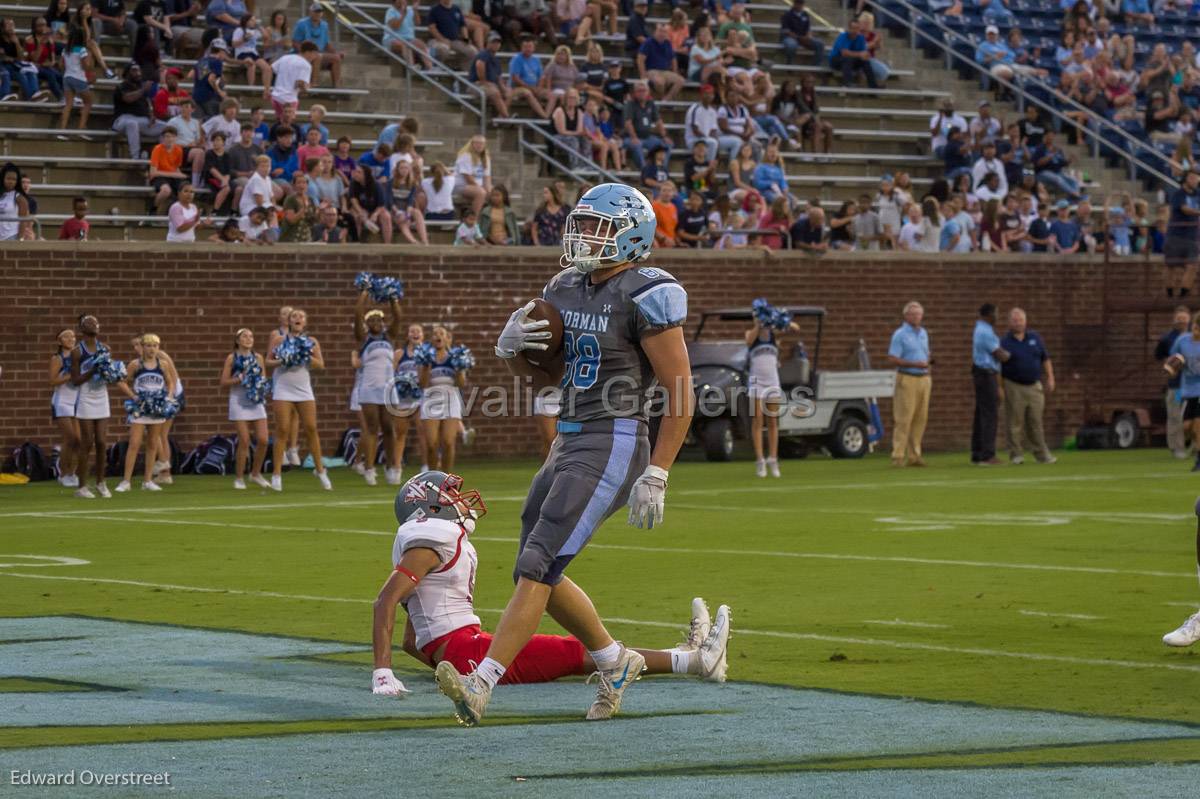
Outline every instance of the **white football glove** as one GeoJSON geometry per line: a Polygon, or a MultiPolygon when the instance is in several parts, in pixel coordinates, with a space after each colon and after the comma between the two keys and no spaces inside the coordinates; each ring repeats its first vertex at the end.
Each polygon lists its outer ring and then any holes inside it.
{"type": "Polygon", "coordinates": [[[513,312],[500,334],[494,351],[498,357],[506,359],[512,358],[520,351],[529,349],[545,351],[549,347],[545,342],[552,337],[551,331],[545,330],[550,324],[549,320],[531,320],[528,314],[534,309],[534,301],[530,302],[513,312]]]}
{"type": "Polygon", "coordinates": [[[639,528],[653,529],[656,524],[661,524],[664,516],[664,503],[668,472],[660,467],[648,465],[643,473],[633,484],[629,498],[630,513],[628,523],[639,528]]]}
{"type": "Polygon", "coordinates": [[[392,670],[388,668],[374,669],[372,680],[372,692],[376,695],[403,697],[411,692],[395,676],[392,670]]]}

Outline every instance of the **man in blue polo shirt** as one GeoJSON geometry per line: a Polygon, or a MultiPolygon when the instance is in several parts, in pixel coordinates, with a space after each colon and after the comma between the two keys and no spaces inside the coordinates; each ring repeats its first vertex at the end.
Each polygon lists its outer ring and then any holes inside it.
{"type": "Polygon", "coordinates": [[[670,101],[675,99],[684,87],[684,80],[677,70],[674,48],[667,37],[667,26],[661,23],[656,25],[653,37],[643,42],[637,54],[636,64],[640,79],[645,80],[661,100],[670,101]]]}
{"type": "Polygon", "coordinates": [[[319,69],[324,69],[330,72],[333,86],[336,88],[341,86],[341,65],[345,54],[333,47],[329,24],[323,17],[323,8],[319,2],[310,4],[308,16],[298,22],[292,33],[293,44],[298,48],[302,42],[311,41],[316,45],[320,55],[320,60],[314,63],[312,86],[316,86],[319,69]]]}
{"type": "Polygon", "coordinates": [[[1009,355],[1001,346],[1000,341],[994,330],[996,322],[996,309],[994,304],[986,303],[980,307],[973,335],[973,360],[972,371],[975,399],[975,407],[972,431],[971,462],[976,465],[987,466],[998,465],[1002,462],[996,458],[995,445],[997,431],[999,386],[998,377],[1002,362],[1009,360],[1009,355]]]}
{"type": "Polygon", "coordinates": [[[450,0],[441,0],[431,7],[426,16],[427,31],[430,36],[429,44],[438,60],[446,61],[455,52],[466,61],[473,61],[478,49],[468,41],[467,21],[461,9],[450,0]]]}
{"type": "Polygon", "coordinates": [[[893,466],[925,466],[922,456],[921,443],[926,425],[931,388],[930,368],[931,357],[928,333],[921,325],[923,320],[923,306],[913,300],[904,307],[904,322],[893,334],[888,352],[889,363],[898,369],[893,402],[894,430],[891,462],[893,466]]]}
{"type": "Polygon", "coordinates": [[[843,86],[849,86],[855,81],[855,72],[860,72],[864,75],[869,86],[873,88],[878,87],[874,72],[870,66],[870,57],[865,38],[861,33],[860,24],[856,19],[851,19],[844,30],[836,38],[831,49],[830,62],[833,70],[841,73],[843,86]]]}
{"type": "Polygon", "coordinates": [[[534,37],[526,35],[521,38],[519,52],[510,59],[508,72],[512,95],[512,103],[521,100],[527,103],[537,116],[544,118],[548,116],[541,102],[547,95],[539,86],[543,72],[543,65],[535,52],[536,42],[534,37]]]}
{"type": "Polygon", "coordinates": [[[999,345],[1010,355],[1001,365],[1005,403],[1007,444],[1012,464],[1019,465],[1024,462],[1023,449],[1026,442],[1040,463],[1049,464],[1056,462],[1045,441],[1043,430],[1043,416],[1046,392],[1052,393],[1055,388],[1055,379],[1051,360],[1041,337],[1036,331],[1028,330],[1026,314],[1021,308],[1013,308],[1009,316],[1009,331],[999,345]]]}
{"type": "MultiPolygon", "coordinates": [[[[1177,372],[1168,377],[1165,400],[1166,410],[1166,442],[1175,457],[1181,459],[1186,458],[1188,454],[1182,415],[1181,375],[1177,372]]],[[[1174,312],[1172,328],[1159,339],[1154,354],[1156,360],[1163,362],[1170,356],[1175,340],[1189,331],[1192,311],[1186,306],[1177,306],[1174,312]]],[[[1200,450],[1200,442],[1196,442],[1198,452],[1200,450]]]]}

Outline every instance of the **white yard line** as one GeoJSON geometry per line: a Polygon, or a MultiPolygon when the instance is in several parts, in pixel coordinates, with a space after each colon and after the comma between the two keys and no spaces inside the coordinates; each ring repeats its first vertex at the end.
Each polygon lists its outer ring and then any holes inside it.
{"type": "Polygon", "coordinates": [[[1196,601],[1186,602],[1174,602],[1171,601],[1162,603],[1166,606],[1194,608],[1200,607],[1200,602],[1196,601]]]}
{"type": "Polygon", "coordinates": [[[948,629],[951,625],[933,623],[919,622],[896,619],[890,620],[865,620],[861,623],[867,624],[921,628],[938,629],[948,629]]]}
{"type": "Polygon", "coordinates": [[[1061,618],[1077,620],[1102,620],[1106,617],[1087,614],[1061,613],[1046,612],[1022,609],[1017,611],[1022,615],[1036,617],[1061,618]]]}
{"type": "MultiPolygon", "coordinates": [[[[907,650],[938,652],[988,658],[1002,658],[1112,668],[1144,670],[1161,670],[1200,673],[1200,664],[1194,665],[1178,663],[1117,660],[950,646],[937,644],[778,631],[758,630],[735,628],[735,634],[838,644],[886,647],[907,650]]],[[[247,596],[303,601],[360,604],[373,603],[371,598],[330,597],[262,591],[189,586],[107,578],[61,576],[0,571],[0,577],[111,584],[166,590],[247,596]]],[[[685,626],[682,621],[666,622],[612,617],[605,620],[612,623],[675,629],[680,629],[685,626]]],[[[500,613],[498,609],[476,608],[477,611],[491,614],[500,613]]]]}

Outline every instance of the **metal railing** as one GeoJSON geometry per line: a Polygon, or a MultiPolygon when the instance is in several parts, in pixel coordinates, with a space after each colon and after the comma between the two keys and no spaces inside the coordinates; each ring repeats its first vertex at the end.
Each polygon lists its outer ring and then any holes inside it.
{"type": "Polygon", "coordinates": [[[906,19],[875,0],[863,0],[864,5],[873,9],[877,17],[881,14],[908,29],[910,46],[916,49],[918,37],[944,52],[947,69],[953,68],[954,62],[958,61],[988,80],[995,81],[1019,98],[1018,107],[1023,111],[1025,103],[1031,103],[1049,114],[1061,123],[1076,128],[1080,134],[1091,141],[1093,157],[1100,157],[1100,148],[1105,145],[1099,131],[1107,131],[1128,145],[1127,150],[1113,149],[1129,163],[1130,180],[1136,180],[1139,168],[1170,187],[1177,187],[1179,182],[1137,156],[1136,151],[1150,146],[1123,128],[1059,92],[1054,86],[1039,77],[1014,75],[1013,81],[998,77],[973,58],[977,42],[948,26],[934,16],[915,7],[905,0],[889,0],[905,9],[910,18],[906,19]],[[1089,123],[1084,126],[1062,113],[1059,108],[1028,92],[1025,87],[1031,83],[1040,86],[1072,111],[1085,113],[1089,123]],[[918,21],[930,24],[940,32],[944,38],[939,38],[918,27],[918,21]],[[957,51],[949,42],[956,42],[970,46],[972,56],[968,57],[957,51]]]}
{"type": "MultiPolygon", "coordinates": [[[[480,134],[486,136],[488,103],[486,95],[480,86],[464,77],[432,55],[419,52],[401,40],[413,63],[398,55],[381,42],[385,25],[351,0],[333,0],[335,8],[335,25],[347,28],[352,34],[403,67],[406,81],[406,113],[411,113],[412,77],[414,73],[465,110],[479,117],[480,134]],[[427,58],[436,67],[430,72],[417,68],[416,60],[427,58]],[[341,9],[348,9],[362,19],[356,24],[341,13],[341,9]],[[448,78],[452,83],[452,90],[436,78],[448,78]],[[474,104],[463,97],[464,93],[475,98],[474,104]],[[374,39],[363,28],[379,33],[374,39]]],[[[554,155],[558,147],[553,131],[546,129],[543,125],[528,119],[510,118],[503,123],[517,129],[519,151],[529,153],[580,183],[586,183],[600,176],[610,181],[619,182],[619,178],[612,172],[602,167],[588,155],[574,153],[567,161],[584,161],[583,167],[570,167],[554,155]]],[[[523,158],[518,165],[519,174],[523,180],[523,158]]]]}

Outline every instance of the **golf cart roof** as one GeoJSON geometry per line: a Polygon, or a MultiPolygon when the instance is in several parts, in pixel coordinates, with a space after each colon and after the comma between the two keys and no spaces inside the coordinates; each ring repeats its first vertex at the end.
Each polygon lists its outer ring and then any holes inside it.
{"type": "MultiPolygon", "coordinates": [[[[732,308],[705,310],[700,313],[703,318],[715,318],[725,321],[749,321],[754,317],[751,309],[747,307],[732,308]]],[[[815,306],[798,306],[774,306],[779,309],[789,313],[794,317],[820,318],[826,315],[826,311],[823,307],[815,306]]]]}

